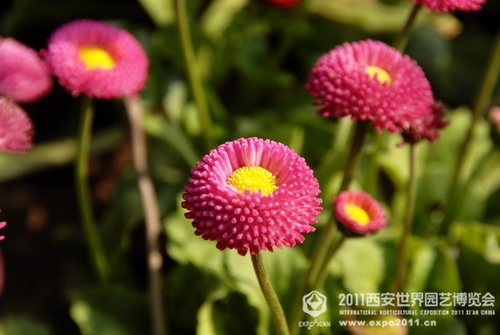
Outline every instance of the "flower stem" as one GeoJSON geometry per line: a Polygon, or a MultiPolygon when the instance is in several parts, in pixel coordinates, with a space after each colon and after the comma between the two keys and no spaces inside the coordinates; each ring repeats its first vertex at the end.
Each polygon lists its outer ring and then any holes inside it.
{"type": "Polygon", "coordinates": [[[406,210],[403,223],[403,232],[399,247],[397,261],[391,289],[394,293],[400,292],[403,288],[403,283],[405,279],[407,271],[407,263],[409,243],[414,217],[416,194],[416,181],[417,177],[416,170],[416,143],[410,143],[410,163],[409,178],[407,186],[406,203],[406,210]]]}
{"type": "Polygon", "coordinates": [[[214,144],[214,134],[205,91],[201,74],[195,54],[189,28],[188,17],[186,9],[186,0],[174,0],[174,5],[177,28],[185,62],[192,91],[199,117],[201,128],[207,144],[209,148],[212,148],[214,144]]]}
{"type": "Polygon", "coordinates": [[[347,239],[347,236],[343,233],[334,244],[330,246],[330,249],[329,249],[319,273],[317,276],[316,281],[313,285],[313,287],[322,287],[326,279],[326,277],[328,270],[328,265],[330,262],[347,239]]]}
{"type": "Polygon", "coordinates": [[[351,182],[359,160],[361,156],[362,149],[367,132],[368,128],[368,121],[357,121],[350,150],[344,169],[344,173],[343,177],[338,193],[342,192],[348,188],[351,182]]]}
{"type": "Polygon", "coordinates": [[[393,43],[394,48],[402,52],[405,48],[408,41],[409,35],[411,30],[422,7],[422,4],[415,3],[409,15],[403,28],[399,33],[395,39],[393,43]]]}
{"type": "Polygon", "coordinates": [[[477,126],[490,102],[500,73],[500,27],[498,28],[496,38],[484,76],[473,107],[472,114],[472,119],[461,147],[451,182],[446,205],[446,212],[439,232],[445,234],[448,230],[449,225],[453,219],[453,215],[458,204],[460,196],[464,192],[457,192],[457,188],[463,184],[465,168],[477,126]]]}
{"type": "Polygon", "coordinates": [[[110,268],[94,219],[90,193],[88,183],[88,157],[90,148],[92,133],[93,113],[92,103],[89,98],[84,98],[78,129],[75,168],[74,172],[78,206],[82,222],[84,234],[94,270],[101,283],[107,283],[110,276],[110,268]]]}
{"type": "MultiPolygon", "coordinates": [[[[335,224],[333,210],[319,237],[319,239],[312,252],[311,260],[308,268],[306,272],[302,286],[295,299],[290,326],[293,335],[299,330],[295,326],[303,314],[299,307],[299,300],[309,289],[316,288],[313,286],[317,283],[323,267],[325,266],[329,251],[333,241],[335,224]]],[[[352,181],[356,167],[360,158],[364,142],[368,128],[368,122],[359,120],[356,124],[350,150],[345,164],[343,178],[340,185],[338,193],[347,189],[352,181]]]]}
{"type": "Polygon", "coordinates": [[[137,98],[125,98],[125,104],[131,129],[131,142],[134,167],[137,175],[137,180],[142,206],[144,212],[146,233],[147,260],[149,279],[149,297],[152,327],[154,335],[163,335],[167,334],[167,329],[165,319],[165,310],[163,302],[162,285],[162,278],[161,271],[163,263],[160,244],[161,224],[157,198],[153,183],[149,175],[147,159],[147,152],[146,137],[143,131],[142,124],[142,120],[144,112],[142,102],[137,98]]]}
{"type": "Polygon", "coordinates": [[[263,262],[262,255],[259,253],[255,255],[251,255],[252,263],[260,286],[266,300],[270,308],[271,313],[276,329],[278,335],[289,335],[289,330],[287,324],[286,318],[282,307],[278,297],[272,286],[263,262]]]}
{"type": "MultiPolygon", "coordinates": [[[[335,226],[334,222],[333,211],[320,237],[315,249],[313,251],[313,255],[310,266],[306,275],[308,285],[316,282],[322,266],[325,264],[326,257],[334,236],[334,230],[335,226]]],[[[338,193],[342,192],[348,188],[353,178],[355,170],[361,154],[365,137],[368,129],[368,122],[362,121],[358,121],[355,128],[352,142],[349,154],[345,165],[343,178],[340,185],[338,193]]]]}

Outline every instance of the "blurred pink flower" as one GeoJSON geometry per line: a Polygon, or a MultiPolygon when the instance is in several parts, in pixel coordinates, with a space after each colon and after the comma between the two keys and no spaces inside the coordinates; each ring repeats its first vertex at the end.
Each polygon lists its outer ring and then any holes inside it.
{"type": "Polygon", "coordinates": [[[381,205],[367,193],[360,191],[350,190],[352,191],[344,191],[338,194],[334,201],[334,212],[341,231],[350,236],[361,235],[378,231],[388,224],[385,214],[381,205]]]}
{"type": "Polygon", "coordinates": [[[403,132],[403,136],[404,142],[409,143],[415,143],[423,139],[425,139],[432,143],[436,139],[440,136],[439,130],[445,128],[449,123],[449,121],[444,121],[443,119],[446,113],[445,107],[442,103],[436,102],[432,107],[431,113],[425,115],[419,120],[410,125],[408,129],[403,132]]]}
{"type": "Polygon", "coordinates": [[[77,20],[64,25],[54,32],[49,40],[47,50],[43,50],[42,53],[54,74],[59,78],[60,84],[74,95],[85,94],[91,97],[110,99],[126,96],[135,96],[143,87],[147,78],[148,58],[138,41],[128,32],[103,22],[90,20],[77,20]]]}
{"type": "Polygon", "coordinates": [[[470,11],[476,11],[481,10],[481,6],[486,3],[486,0],[411,0],[414,2],[419,4],[423,4],[427,9],[432,10],[438,12],[449,12],[458,10],[467,12],[470,11]]]}
{"type": "MultiPolygon", "coordinates": [[[[4,228],[6,226],[6,222],[5,221],[1,221],[3,222],[0,222],[0,229],[4,228]]],[[[0,235],[0,240],[2,240],[6,237],[4,235],[0,235]]]]}
{"type": "Polygon", "coordinates": [[[273,5],[285,7],[291,7],[296,6],[299,2],[301,0],[265,0],[269,3],[273,5]]]}
{"type": "Polygon", "coordinates": [[[306,85],[307,89],[313,97],[319,100],[314,104],[322,107],[317,112],[325,117],[343,117],[349,115],[352,120],[370,120],[379,133],[383,128],[396,133],[401,132],[422,117],[430,112],[433,101],[432,90],[421,68],[412,60],[395,49],[379,41],[366,40],[340,45],[318,59],[313,68],[306,85]]]}
{"type": "Polygon", "coordinates": [[[11,38],[0,38],[0,95],[4,96],[21,103],[35,101],[47,93],[52,87],[52,81],[47,67],[40,58],[36,51],[17,41],[11,38]]]}
{"type": "Polygon", "coordinates": [[[489,118],[491,121],[495,126],[498,132],[499,131],[500,133],[500,107],[498,106],[494,106],[490,108],[489,113],[489,118]]]}
{"type": "Polygon", "coordinates": [[[185,188],[183,207],[188,210],[185,217],[192,220],[196,235],[201,235],[204,239],[217,241],[217,248],[222,250],[226,248],[235,249],[243,256],[250,250],[251,254],[258,254],[260,249],[272,251],[275,246],[280,248],[284,245],[291,247],[304,241],[303,233],[312,232],[316,229],[309,224],[318,222],[315,218],[321,212],[321,199],[316,197],[320,194],[318,182],[303,158],[283,144],[272,141],[255,138],[243,138],[223,144],[204,157],[191,172],[189,183],[185,188]]]}
{"type": "Polygon", "coordinates": [[[4,97],[0,97],[0,151],[7,151],[17,153],[21,153],[30,148],[33,134],[33,129],[31,121],[23,109],[11,100],[4,97]]]}

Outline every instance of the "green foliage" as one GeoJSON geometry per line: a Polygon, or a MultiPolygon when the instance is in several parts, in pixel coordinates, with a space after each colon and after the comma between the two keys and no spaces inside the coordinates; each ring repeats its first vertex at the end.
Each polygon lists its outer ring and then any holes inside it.
{"type": "MultiPolygon", "coordinates": [[[[76,109],[73,97],[57,86],[45,99],[25,107],[34,121],[37,136],[34,147],[24,155],[0,154],[0,168],[2,221],[9,221],[9,237],[1,243],[6,265],[6,287],[0,305],[0,335],[124,335],[149,334],[150,329],[143,213],[128,150],[128,130],[121,103],[108,103],[97,112],[90,182],[93,188],[100,233],[112,265],[112,281],[100,287],[94,283],[72,198],[74,192],[71,182],[57,175],[74,161],[74,135],[76,109]],[[49,294],[25,298],[26,285],[16,279],[27,277],[23,257],[34,252],[32,240],[43,241],[50,261],[57,258],[56,273],[48,273],[43,264],[30,264],[34,271],[46,271],[46,281],[58,287],[49,294]],[[52,183],[55,178],[65,204],[46,205],[56,191],[46,186],[40,190],[27,187],[34,182],[52,183]],[[51,298],[52,310],[34,300],[51,298]],[[55,314],[62,311],[67,321],[62,325],[55,314]],[[16,213],[16,222],[7,217],[16,213]]],[[[332,199],[338,190],[353,131],[351,119],[328,120],[316,115],[313,101],[303,86],[317,57],[344,42],[372,38],[391,43],[407,17],[413,3],[406,0],[304,0],[298,7],[286,8],[268,5],[265,0],[185,0],[197,66],[207,98],[217,144],[243,137],[260,137],[282,142],[304,157],[320,183],[324,208],[315,233],[307,234],[303,245],[263,253],[269,276],[289,318],[293,312],[312,251],[330,216],[332,199]]],[[[241,256],[234,250],[217,250],[216,243],[194,235],[194,230],[181,207],[183,189],[190,171],[208,150],[175,25],[174,0],[105,1],[89,0],[56,1],[14,0],[2,5],[0,34],[16,38],[38,49],[45,48],[50,33],[64,22],[84,17],[109,21],[130,31],[143,44],[150,61],[148,82],[141,94],[146,110],[142,125],[148,136],[149,162],[162,216],[163,288],[170,334],[230,335],[235,334],[274,335],[269,308],[260,289],[249,256],[241,256]]],[[[449,125],[434,143],[419,143],[417,149],[417,194],[415,215],[410,238],[408,272],[404,285],[408,292],[481,292],[500,297],[500,168],[500,137],[494,125],[485,116],[479,119],[464,167],[464,175],[456,186],[456,201],[450,205],[450,189],[458,155],[472,120],[473,105],[492,42],[491,26],[498,24],[497,5],[489,3],[488,12],[440,14],[422,10],[404,51],[423,68],[437,98],[447,104],[449,125]],[[449,230],[442,232],[445,214],[450,217],[449,230]]],[[[329,264],[323,291],[328,298],[328,311],[317,319],[333,322],[329,329],[300,330],[305,334],[344,334],[347,330],[339,325],[340,294],[390,293],[403,227],[409,171],[409,145],[400,145],[401,135],[370,131],[351,187],[367,191],[382,203],[391,224],[375,236],[348,239],[329,264]]],[[[498,323],[493,317],[421,316],[420,321],[437,321],[436,327],[410,327],[409,334],[497,334],[498,323]]],[[[490,104],[500,103],[498,85],[490,104]]]]}

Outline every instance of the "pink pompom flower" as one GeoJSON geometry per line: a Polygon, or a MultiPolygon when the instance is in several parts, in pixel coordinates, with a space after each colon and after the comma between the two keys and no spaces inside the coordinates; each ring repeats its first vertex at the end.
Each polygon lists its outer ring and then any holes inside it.
{"type": "Polygon", "coordinates": [[[445,12],[458,11],[456,10],[467,12],[472,11],[476,11],[481,10],[481,6],[486,3],[486,0],[413,0],[415,3],[424,5],[427,9],[432,10],[436,12],[445,12]]]}
{"type": "Polygon", "coordinates": [[[33,127],[30,119],[23,109],[11,100],[4,97],[0,97],[0,151],[7,151],[15,153],[22,153],[31,147],[31,145],[33,134],[33,127]]]}
{"type": "Polygon", "coordinates": [[[357,236],[375,232],[386,226],[388,222],[382,207],[377,201],[368,194],[361,191],[352,190],[348,191],[344,191],[338,194],[333,203],[335,216],[340,230],[345,234],[349,236],[357,236]]]}
{"type": "Polygon", "coordinates": [[[20,103],[32,102],[44,96],[52,87],[52,82],[48,68],[39,56],[36,51],[21,43],[11,38],[0,38],[0,95],[4,96],[20,103]]]}
{"type": "Polygon", "coordinates": [[[147,78],[148,59],[142,47],[136,39],[128,32],[103,22],[90,20],[77,20],[64,25],[54,32],[49,40],[47,49],[42,51],[42,53],[54,74],[59,78],[59,83],[74,95],[84,94],[93,97],[111,99],[126,96],[135,96],[143,87],[147,78]]]}
{"type": "Polygon", "coordinates": [[[321,199],[317,197],[320,192],[318,183],[304,159],[287,146],[277,142],[255,138],[241,138],[234,141],[223,144],[204,157],[191,172],[192,175],[185,189],[183,207],[188,210],[186,218],[191,219],[196,235],[201,235],[204,239],[217,241],[217,247],[221,250],[228,248],[237,250],[239,254],[245,255],[249,249],[251,254],[258,254],[260,250],[272,251],[274,247],[282,248],[283,245],[290,247],[305,240],[303,233],[313,232],[315,228],[309,224],[317,223],[316,217],[321,212],[321,199]]]}
{"type": "Polygon", "coordinates": [[[313,68],[306,84],[306,88],[314,98],[318,99],[315,105],[322,107],[317,112],[326,118],[350,116],[352,120],[370,120],[379,133],[383,128],[395,133],[399,133],[408,128],[414,122],[430,112],[433,101],[433,94],[429,83],[420,67],[412,59],[380,41],[365,40],[360,42],[346,43],[335,48],[319,58],[313,68]]]}

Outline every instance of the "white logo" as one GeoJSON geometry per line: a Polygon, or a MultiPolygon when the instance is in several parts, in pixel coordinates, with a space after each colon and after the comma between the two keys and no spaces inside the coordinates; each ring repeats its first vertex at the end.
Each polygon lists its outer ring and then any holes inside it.
{"type": "Polygon", "coordinates": [[[302,308],[304,312],[314,317],[316,317],[321,314],[325,312],[327,309],[326,301],[327,303],[327,297],[317,291],[311,291],[311,292],[303,296],[302,300],[303,302],[302,308]]]}

